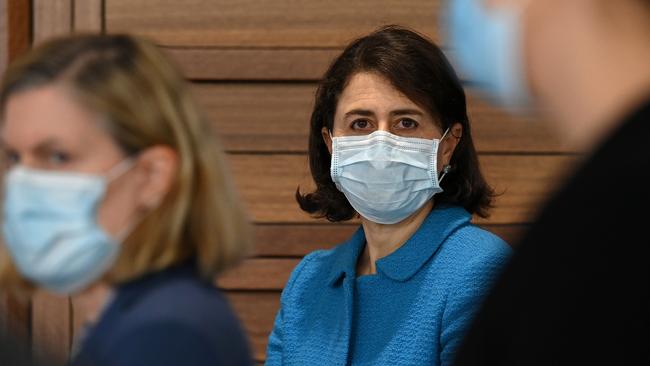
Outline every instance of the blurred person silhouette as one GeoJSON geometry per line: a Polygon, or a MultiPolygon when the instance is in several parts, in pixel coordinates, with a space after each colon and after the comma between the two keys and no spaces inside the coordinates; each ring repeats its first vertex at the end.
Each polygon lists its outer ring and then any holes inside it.
{"type": "Polygon", "coordinates": [[[0,256],[0,279],[3,290],[26,294],[37,287],[64,295],[89,293],[105,286],[111,289],[109,300],[81,343],[71,365],[246,365],[251,363],[247,341],[225,298],[214,286],[214,276],[243,257],[250,247],[250,228],[227,172],[224,156],[179,72],[152,43],[126,35],[78,35],[47,41],[10,65],[0,88],[0,137],[5,166],[2,228],[5,245],[0,256]]]}
{"type": "Polygon", "coordinates": [[[295,193],[302,211],[339,223],[360,216],[361,225],[350,239],[330,250],[318,250],[306,256],[294,270],[282,294],[281,304],[268,345],[266,365],[449,365],[480,301],[509,258],[510,248],[502,239],[471,223],[472,214],[486,217],[491,206],[493,191],[482,175],[473,141],[464,93],[459,80],[440,49],[429,40],[413,31],[396,26],[387,26],[350,43],[334,61],[319,84],[312,113],[309,140],[310,170],[317,189],[306,194],[295,193]]]}
{"type": "Polygon", "coordinates": [[[650,242],[646,228],[650,203],[650,5],[648,0],[449,0],[447,30],[460,67],[491,98],[518,113],[536,110],[546,114],[553,127],[566,144],[585,154],[575,170],[546,204],[517,247],[513,259],[487,298],[459,352],[456,365],[505,365],[650,364],[650,242]]]}

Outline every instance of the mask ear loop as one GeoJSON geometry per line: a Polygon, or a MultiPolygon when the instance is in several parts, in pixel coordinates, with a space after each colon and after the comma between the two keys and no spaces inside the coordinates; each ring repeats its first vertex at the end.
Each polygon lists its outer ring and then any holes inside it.
{"type": "Polygon", "coordinates": [[[443,168],[441,177],[440,178],[438,181],[438,184],[440,184],[445,176],[451,171],[451,165],[445,165],[443,168]]]}
{"type": "MultiPolygon", "coordinates": [[[[440,184],[444,178],[451,170],[451,165],[448,164],[444,166],[442,170],[442,174],[438,181],[438,184],[440,184]]],[[[439,141],[439,146],[442,141],[443,141],[450,130],[450,128],[448,127],[442,136],[439,141]]]]}
{"type": "Polygon", "coordinates": [[[118,178],[124,174],[131,169],[132,169],[135,164],[135,158],[130,156],[129,156],[118,163],[111,168],[104,176],[108,183],[118,178]]]}
{"type": "MultiPolygon", "coordinates": [[[[159,201],[156,206],[147,210],[145,214],[138,215],[116,234],[114,235],[109,235],[116,243],[122,243],[132,234],[136,227],[140,225],[160,204],[159,201]]],[[[135,162],[137,155],[133,156],[129,156],[111,168],[105,176],[108,183],[109,183],[123,175],[135,166],[135,162]]]]}

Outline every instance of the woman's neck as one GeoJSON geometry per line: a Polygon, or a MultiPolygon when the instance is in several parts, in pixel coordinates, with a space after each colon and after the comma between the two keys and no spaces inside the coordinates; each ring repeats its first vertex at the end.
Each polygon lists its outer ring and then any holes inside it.
{"type": "Polygon", "coordinates": [[[405,243],[417,230],[433,208],[433,199],[413,214],[397,224],[379,224],[368,220],[362,217],[361,219],[364,230],[366,241],[366,245],[360,257],[357,262],[357,276],[375,274],[376,272],[376,261],[391,254],[405,243]]]}
{"type": "Polygon", "coordinates": [[[107,283],[99,282],[77,294],[74,298],[75,306],[81,313],[81,319],[79,319],[82,324],[95,324],[111,295],[112,289],[107,283]]]}

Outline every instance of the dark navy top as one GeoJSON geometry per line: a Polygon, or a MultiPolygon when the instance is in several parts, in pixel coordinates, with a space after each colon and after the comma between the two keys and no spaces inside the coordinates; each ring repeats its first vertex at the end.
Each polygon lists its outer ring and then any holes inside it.
{"type": "Polygon", "coordinates": [[[236,318],[224,297],[211,283],[201,280],[193,265],[183,265],[142,277],[119,287],[112,302],[108,306],[95,327],[91,329],[83,343],[80,352],[71,362],[71,366],[92,365],[98,366],[173,365],[252,365],[247,341],[236,318]]]}

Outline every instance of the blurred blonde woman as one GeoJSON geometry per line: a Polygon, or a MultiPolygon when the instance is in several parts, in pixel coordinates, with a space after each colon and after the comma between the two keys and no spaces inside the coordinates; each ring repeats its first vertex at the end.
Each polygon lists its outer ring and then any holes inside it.
{"type": "Polygon", "coordinates": [[[125,35],[85,35],[56,39],[41,45],[8,67],[0,91],[0,137],[5,156],[3,231],[5,245],[0,272],[3,289],[23,293],[37,287],[65,295],[81,293],[102,284],[112,288],[111,298],[81,344],[72,365],[241,365],[250,363],[248,346],[239,324],[221,293],[213,286],[215,275],[244,257],[250,246],[249,227],[226,168],[222,151],[189,93],[188,87],[177,69],[151,43],[125,35]]]}

